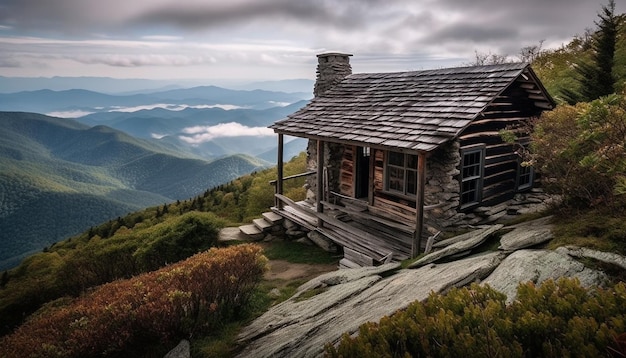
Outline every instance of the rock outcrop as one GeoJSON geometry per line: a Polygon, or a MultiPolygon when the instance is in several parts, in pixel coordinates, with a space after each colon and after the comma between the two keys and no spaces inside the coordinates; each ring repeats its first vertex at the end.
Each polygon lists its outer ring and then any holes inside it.
{"type": "Polygon", "coordinates": [[[550,224],[552,217],[548,216],[543,218],[526,222],[516,225],[510,227],[512,231],[503,235],[500,241],[501,244],[499,250],[512,251],[535,246],[553,239],[552,231],[551,233],[552,227],[550,224]]]}
{"type": "Polygon", "coordinates": [[[246,349],[239,355],[243,357],[312,357],[321,355],[325,343],[337,343],[343,333],[355,333],[361,324],[370,321],[377,321],[382,317],[404,308],[416,300],[425,300],[431,292],[443,292],[452,287],[458,287],[485,277],[500,263],[499,253],[489,253],[453,262],[437,265],[433,264],[413,270],[401,270],[390,276],[382,278],[381,274],[397,268],[398,264],[388,264],[375,268],[346,269],[326,274],[300,287],[296,295],[271,309],[243,330],[239,337],[240,342],[246,343],[246,349]],[[321,292],[307,299],[301,298],[312,289],[317,289],[321,292]]]}
{"type": "Polygon", "coordinates": [[[239,357],[314,357],[322,355],[325,344],[337,344],[344,333],[351,334],[358,332],[358,327],[365,322],[377,322],[383,317],[405,308],[412,302],[425,300],[431,292],[440,293],[475,282],[482,282],[506,294],[509,301],[514,301],[519,283],[530,281],[538,284],[546,280],[564,277],[576,277],[585,286],[599,285],[606,279],[606,275],[600,271],[585,266],[574,258],[586,257],[611,263],[626,269],[626,258],[619,255],[571,247],[560,248],[556,250],[530,250],[521,248],[536,245],[551,238],[549,219],[540,220],[503,229],[500,225],[487,227],[438,244],[440,250],[426,256],[412,265],[412,269],[400,269],[398,262],[379,266],[340,270],[324,274],[300,286],[293,297],[273,307],[243,330],[238,339],[245,347],[239,357]],[[498,230],[504,233],[501,243],[502,250],[478,254],[454,261],[448,261],[459,253],[468,253],[491,235],[499,235],[498,230]]]}
{"type": "Polygon", "coordinates": [[[507,301],[512,302],[516,297],[518,283],[531,281],[537,284],[539,284],[549,279],[557,279],[563,277],[577,278],[583,286],[588,287],[602,283],[606,277],[602,272],[585,267],[582,263],[576,261],[569,256],[565,254],[550,250],[520,250],[514,252],[504,259],[500,265],[482,282],[489,285],[493,288],[507,295],[507,301]]]}

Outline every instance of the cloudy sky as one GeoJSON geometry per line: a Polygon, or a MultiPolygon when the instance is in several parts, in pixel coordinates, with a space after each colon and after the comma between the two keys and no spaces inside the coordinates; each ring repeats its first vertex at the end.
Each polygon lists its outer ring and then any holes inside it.
{"type": "MultiPolygon", "coordinates": [[[[352,52],[353,72],[415,70],[466,64],[474,58],[475,52],[516,55],[522,47],[536,45],[543,40],[543,48],[556,48],[593,25],[604,1],[581,0],[246,0],[0,0],[0,75],[32,77],[71,76],[101,76],[120,78],[177,79],[243,79],[247,80],[315,78],[316,54],[328,51],[352,52]]],[[[626,13],[626,1],[617,0],[616,13],[626,13]]]]}

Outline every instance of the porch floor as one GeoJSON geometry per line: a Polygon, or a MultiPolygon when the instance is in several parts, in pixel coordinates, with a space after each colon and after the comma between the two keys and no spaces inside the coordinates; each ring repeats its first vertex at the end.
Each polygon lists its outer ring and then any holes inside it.
{"type": "MultiPolygon", "coordinates": [[[[360,212],[326,203],[324,213],[317,213],[315,207],[306,201],[294,202],[287,198],[281,196],[280,198],[285,204],[281,210],[273,206],[272,211],[310,230],[319,232],[340,246],[344,248],[344,254],[361,255],[371,259],[373,265],[379,264],[390,261],[400,261],[410,258],[412,245],[412,235],[406,226],[402,230],[400,225],[395,225],[390,221],[375,217],[367,212],[360,212]]],[[[424,249],[426,240],[422,239],[421,253],[424,249]]]]}

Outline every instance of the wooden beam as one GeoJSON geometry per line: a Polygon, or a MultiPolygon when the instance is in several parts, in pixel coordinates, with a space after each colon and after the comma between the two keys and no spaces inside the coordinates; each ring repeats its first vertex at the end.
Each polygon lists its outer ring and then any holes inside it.
{"type": "MultiPolygon", "coordinates": [[[[317,140],[317,179],[316,202],[316,210],[319,214],[323,212],[323,206],[322,201],[324,200],[323,196],[324,190],[323,166],[324,160],[324,142],[321,140],[317,140]]],[[[322,227],[324,222],[320,219],[318,219],[318,226],[322,227]]]]}
{"type": "Polygon", "coordinates": [[[418,175],[417,179],[416,208],[416,219],[415,230],[413,234],[412,250],[411,257],[414,258],[418,256],[421,249],[421,243],[423,224],[424,197],[425,185],[426,156],[423,153],[418,154],[417,175],[418,175]]]}
{"type": "MultiPolygon", "coordinates": [[[[277,175],[276,190],[276,194],[281,195],[283,194],[283,180],[284,172],[283,154],[284,144],[284,138],[283,134],[278,134],[277,163],[277,175]]],[[[275,206],[280,209],[282,209],[282,202],[276,196],[275,201],[275,206]]]]}

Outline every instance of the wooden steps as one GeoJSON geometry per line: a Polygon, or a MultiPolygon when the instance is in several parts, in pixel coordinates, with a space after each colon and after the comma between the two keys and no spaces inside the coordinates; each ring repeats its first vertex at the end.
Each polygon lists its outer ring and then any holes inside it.
{"type": "Polygon", "coordinates": [[[267,212],[263,213],[261,218],[255,219],[253,220],[252,224],[243,225],[239,227],[240,231],[249,238],[253,240],[260,240],[264,238],[266,232],[271,232],[274,227],[281,224],[283,220],[283,217],[273,212],[267,212]]]}

